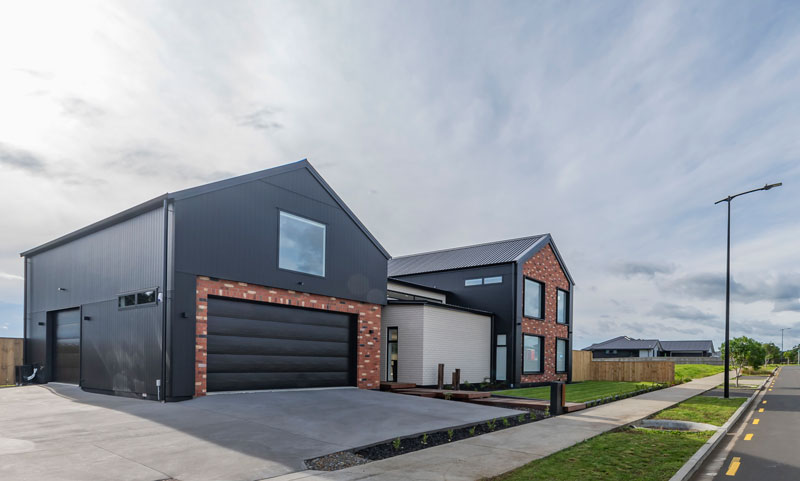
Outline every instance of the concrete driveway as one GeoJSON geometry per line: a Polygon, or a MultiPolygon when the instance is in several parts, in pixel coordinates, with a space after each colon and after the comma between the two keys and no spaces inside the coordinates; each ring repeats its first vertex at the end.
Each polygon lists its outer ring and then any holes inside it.
{"type": "Polygon", "coordinates": [[[459,426],[519,412],[457,402],[354,389],[337,389],[213,395],[184,402],[162,404],[157,402],[86,393],[74,386],[52,384],[0,389],[0,480],[111,480],[152,481],[173,478],[182,481],[208,480],[249,481],[267,478],[302,470],[305,459],[418,433],[459,426]]]}

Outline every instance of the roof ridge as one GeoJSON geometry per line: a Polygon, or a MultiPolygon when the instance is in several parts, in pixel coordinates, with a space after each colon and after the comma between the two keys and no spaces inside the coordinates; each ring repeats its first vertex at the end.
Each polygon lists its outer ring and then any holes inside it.
{"type": "Polygon", "coordinates": [[[538,234],[536,235],[525,236],[511,239],[499,240],[476,244],[462,246],[443,249],[423,252],[394,257],[390,260],[406,258],[432,254],[452,251],[469,248],[486,246],[489,245],[497,244],[535,238],[538,239],[547,234],[538,234]]]}

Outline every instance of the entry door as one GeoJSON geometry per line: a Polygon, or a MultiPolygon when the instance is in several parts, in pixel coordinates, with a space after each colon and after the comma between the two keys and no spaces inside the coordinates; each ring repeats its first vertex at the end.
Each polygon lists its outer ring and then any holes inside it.
{"type": "Polygon", "coordinates": [[[53,313],[53,327],[52,380],[58,382],[79,384],[80,374],[80,309],[71,309],[53,313]]]}
{"type": "Polygon", "coordinates": [[[386,378],[388,382],[398,382],[398,376],[398,331],[398,327],[389,327],[387,330],[387,357],[388,361],[386,378]]]}

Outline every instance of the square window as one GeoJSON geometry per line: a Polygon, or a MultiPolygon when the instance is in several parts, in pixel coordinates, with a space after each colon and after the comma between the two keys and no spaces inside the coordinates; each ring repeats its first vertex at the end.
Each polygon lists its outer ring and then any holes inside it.
{"type": "Polygon", "coordinates": [[[538,373],[542,372],[542,348],[543,340],[540,336],[527,335],[523,335],[524,348],[523,351],[523,371],[526,373],[538,373]]]}
{"type": "Polygon", "coordinates": [[[140,292],[136,294],[137,298],[137,305],[156,303],[156,290],[149,290],[147,291],[140,292]]]}
{"type": "Polygon", "coordinates": [[[130,307],[135,306],[136,302],[136,294],[129,294],[120,296],[119,297],[119,302],[118,307],[122,308],[125,307],[130,307]]]}
{"type": "Polygon", "coordinates": [[[526,278],[524,284],[524,316],[527,317],[539,319],[543,319],[544,307],[544,287],[542,283],[526,278]]]}
{"type": "Polygon", "coordinates": [[[320,223],[281,211],[279,226],[279,259],[278,264],[279,268],[324,277],[325,273],[325,260],[326,226],[320,223]]]}

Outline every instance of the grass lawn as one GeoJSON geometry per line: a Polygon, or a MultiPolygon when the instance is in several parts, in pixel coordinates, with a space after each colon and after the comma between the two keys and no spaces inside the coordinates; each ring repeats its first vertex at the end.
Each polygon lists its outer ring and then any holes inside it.
{"type": "MultiPolygon", "coordinates": [[[[648,382],[625,382],[603,381],[585,381],[566,385],[566,402],[584,402],[603,398],[614,395],[632,392],[655,384],[648,382]]],[[[522,388],[498,391],[494,391],[493,394],[504,395],[547,400],[550,398],[550,389],[547,385],[542,387],[522,388]]]]}
{"type": "Polygon", "coordinates": [[[530,463],[513,471],[492,479],[496,481],[575,481],[668,481],[674,474],[711,436],[714,432],[687,432],[628,429],[622,431],[603,434],[567,449],[530,463]]]}
{"type": "Polygon", "coordinates": [[[720,397],[704,396],[696,396],[679,404],[674,407],[661,412],[654,417],[654,419],[682,420],[686,421],[706,423],[720,426],[725,423],[728,419],[746,400],[746,398],[733,398],[725,399],[720,397]]]}
{"type": "Polygon", "coordinates": [[[697,364],[675,364],[675,380],[678,382],[687,382],[696,379],[713,375],[724,371],[724,366],[697,364]]]}

